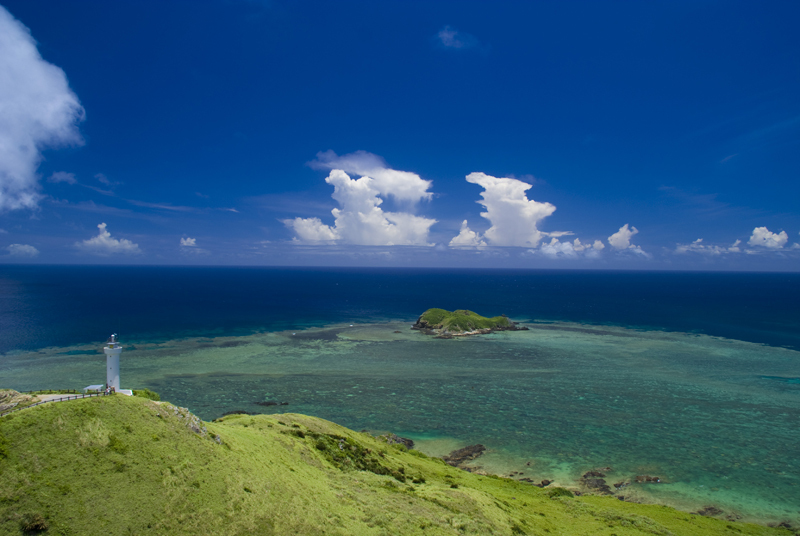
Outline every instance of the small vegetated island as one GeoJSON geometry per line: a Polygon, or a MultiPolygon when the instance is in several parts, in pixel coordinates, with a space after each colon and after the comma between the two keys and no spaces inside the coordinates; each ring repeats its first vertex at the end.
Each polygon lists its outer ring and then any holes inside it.
{"type": "Polygon", "coordinates": [[[422,314],[412,328],[440,338],[449,338],[489,333],[495,331],[529,330],[527,327],[520,327],[505,315],[488,318],[468,310],[456,310],[451,312],[440,308],[430,308],[422,314]]]}

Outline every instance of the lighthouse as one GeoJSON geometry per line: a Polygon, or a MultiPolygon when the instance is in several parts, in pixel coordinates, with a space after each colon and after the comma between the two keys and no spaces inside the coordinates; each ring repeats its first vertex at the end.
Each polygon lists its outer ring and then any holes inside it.
{"type": "Polygon", "coordinates": [[[120,391],[120,373],[119,360],[122,348],[117,339],[117,334],[112,334],[109,338],[105,347],[104,348],[104,352],[107,357],[107,386],[116,391],[120,391]]]}

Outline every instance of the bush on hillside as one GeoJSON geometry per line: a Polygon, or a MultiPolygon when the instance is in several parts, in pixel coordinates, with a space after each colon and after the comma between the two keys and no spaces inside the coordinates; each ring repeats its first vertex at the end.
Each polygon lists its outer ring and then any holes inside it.
{"type": "Polygon", "coordinates": [[[30,513],[23,515],[20,523],[20,527],[25,534],[34,534],[48,530],[48,524],[42,515],[38,513],[30,513]]]}
{"type": "Polygon", "coordinates": [[[160,401],[160,395],[157,393],[146,388],[139,390],[133,390],[134,397],[135,396],[141,397],[156,401],[160,401]]]}
{"type": "Polygon", "coordinates": [[[548,495],[550,498],[563,497],[574,497],[574,494],[570,490],[563,488],[559,487],[555,487],[548,490],[548,495]]]}

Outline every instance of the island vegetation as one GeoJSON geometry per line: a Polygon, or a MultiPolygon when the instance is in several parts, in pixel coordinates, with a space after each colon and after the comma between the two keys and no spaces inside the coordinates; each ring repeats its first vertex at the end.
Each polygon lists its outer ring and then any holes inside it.
{"type": "Polygon", "coordinates": [[[488,318],[469,310],[461,310],[449,311],[439,308],[431,308],[424,312],[412,327],[425,333],[443,338],[489,333],[495,331],[527,330],[527,327],[519,327],[506,316],[502,315],[488,318]]]}
{"type": "MultiPolygon", "coordinates": [[[[117,395],[43,404],[0,417],[0,534],[19,534],[320,535],[492,535],[572,535],[577,534],[656,535],[789,534],[786,530],[690,514],[666,507],[621,501],[616,497],[573,493],[566,489],[471,472],[452,466],[479,455],[482,447],[452,453],[448,460],[429,457],[386,435],[375,437],[317,418],[296,414],[257,415],[233,414],[205,423],[186,409],[148,397],[117,395]]],[[[6,400],[23,398],[9,393],[6,400]]]]}

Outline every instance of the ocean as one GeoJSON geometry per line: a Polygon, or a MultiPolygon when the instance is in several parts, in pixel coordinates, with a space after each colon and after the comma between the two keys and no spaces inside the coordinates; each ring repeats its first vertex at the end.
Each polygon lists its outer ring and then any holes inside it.
{"type": "Polygon", "coordinates": [[[0,386],[14,389],[79,388],[106,380],[102,344],[111,333],[118,333],[124,347],[120,370],[123,388],[150,388],[208,421],[235,410],[257,413],[295,412],[318,416],[357,430],[391,431],[414,440],[420,450],[436,456],[476,442],[489,448],[475,463],[488,472],[576,487],[583,472],[602,467],[609,484],[628,500],[668,504],[690,512],[712,504],[732,519],[800,522],[800,279],[799,274],[484,270],[55,266],[0,266],[0,386]],[[505,314],[531,329],[449,340],[433,339],[409,328],[418,316],[427,308],[470,309],[486,316],[505,314]],[[657,476],[661,482],[635,482],[642,475],[657,476]]]}

